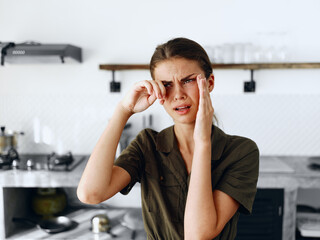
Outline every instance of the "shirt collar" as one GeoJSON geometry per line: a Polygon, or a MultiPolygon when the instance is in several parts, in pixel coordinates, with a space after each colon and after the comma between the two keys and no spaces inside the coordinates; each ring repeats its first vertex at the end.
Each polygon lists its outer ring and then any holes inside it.
{"type": "MultiPolygon", "coordinates": [[[[156,147],[157,151],[168,153],[172,152],[174,148],[174,144],[176,141],[175,139],[174,128],[175,127],[171,126],[167,128],[158,133],[156,141],[156,147]]],[[[211,135],[212,143],[212,160],[219,160],[221,157],[227,141],[227,136],[221,129],[216,126],[212,125],[212,131],[211,135]]]]}

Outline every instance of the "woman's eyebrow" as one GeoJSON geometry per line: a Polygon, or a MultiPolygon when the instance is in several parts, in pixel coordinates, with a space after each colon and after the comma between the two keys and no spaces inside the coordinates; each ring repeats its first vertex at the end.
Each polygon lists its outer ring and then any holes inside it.
{"type": "Polygon", "coordinates": [[[161,80],[161,81],[163,84],[168,83],[172,83],[172,81],[166,80],[161,80]]]}
{"type": "Polygon", "coordinates": [[[190,79],[191,76],[195,74],[196,73],[193,73],[181,79],[180,81],[184,81],[190,79]]]}
{"type": "MultiPolygon", "coordinates": [[[[180,81],[184,81],[190,79],[191,76],[197,73],[193,73],[189,75],[188,75],[180,80],[180,81]]],[[[170,83],[173,81],[169,80],[159,80],[163,83],[170,83]]]]}

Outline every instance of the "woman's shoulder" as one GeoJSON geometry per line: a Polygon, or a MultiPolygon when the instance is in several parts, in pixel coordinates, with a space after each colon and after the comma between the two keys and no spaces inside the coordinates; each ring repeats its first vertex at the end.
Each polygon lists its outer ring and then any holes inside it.
{"type": "Polygon", "coordinates": [[[229,145],[232,146],[237,146],[242,148],[254,150],[258,150],[258,147],[255,141],[247,137],[236,135],[228,135],[229,141],[229,145]]]}
{"type": "Polygon", "coordinates": [[[228,134],[223,131],[219,128],[215,126],[215,131],[219,132],[216,134],[220,140],[220,142],[224,142],[224,148],[223,152],[226,153],[234,152],[241,155],[245,155],[251,153],[251,152],[255,152],[259,153],[259,149],[255,141],[253,140],[248,137],[237,135],[228,134]]]}
{"type": "Polygon", "coordinates": [[[169,134],[172,131],[173,127],[174,126],[171,126],[167,128],[160,131],[160,132],[150,128],[146,128],[141,130],[137,135],[137,138],[143,138],[156,139],[159,135],[161,136],[165,136],[169,134]]]}
{"type": "Polygon", "coordinates": [[[170,138],[172,138],[174,133],[173,132],[173,126],[171,126],[169,127],[164,129],[159,132],[155,130],[150,128],[146,128],[140,131],[137,135],[135,139],[135,141],[136,141],[143,144],[161,144],[161,142],[166,141],[170,138]]]}

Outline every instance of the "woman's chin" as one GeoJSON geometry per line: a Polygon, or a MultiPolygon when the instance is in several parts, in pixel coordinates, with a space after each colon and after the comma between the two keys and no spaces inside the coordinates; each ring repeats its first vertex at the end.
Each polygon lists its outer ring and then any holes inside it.
{"type": "Polygon", "coordinates": [[[190,125],[190,124],[194,125],[195,123],[195,118],[190,116],[191,117],[176,118],[174,119],[174,123],[177,124],[183,124],[190,125]]]}

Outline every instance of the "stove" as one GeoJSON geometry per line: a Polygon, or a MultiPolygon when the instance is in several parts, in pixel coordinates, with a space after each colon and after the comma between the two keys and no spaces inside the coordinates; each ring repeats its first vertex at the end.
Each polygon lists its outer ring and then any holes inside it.
{"type": "Polygon", "coordinates": [[[83,162],[87,158],[83,155],[74,155],[70,152],[63,154],[57,154],[53,152],[49,154],[29,154],[19,155],[15,150],[10,151],[5,155],[0,155],[0,170],[8,170],[12,169],[33,171],[37,170],[60,171],[72,171],[83,162]]]}

